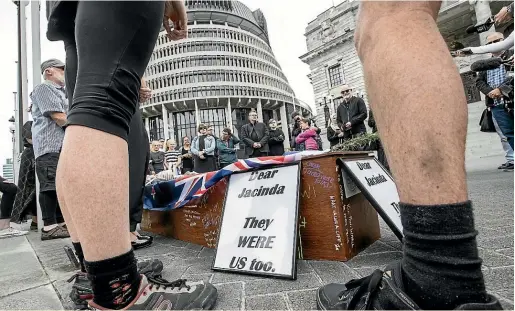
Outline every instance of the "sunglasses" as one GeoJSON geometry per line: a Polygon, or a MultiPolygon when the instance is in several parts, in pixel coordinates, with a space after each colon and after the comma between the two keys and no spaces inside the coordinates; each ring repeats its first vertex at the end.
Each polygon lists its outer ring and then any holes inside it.
{"type": "Polygon", "coordinates": [[[485,44],[488,45],[499,42],[503,41],[503,39],[498,39],[491,42],[485,44]]]}
{"type": "Polygon", "coordinates": [[[347,91],[343,91],[340,93],[345,94],[352,92],[350,91],[352,90],[345,90],[347,91]]]}

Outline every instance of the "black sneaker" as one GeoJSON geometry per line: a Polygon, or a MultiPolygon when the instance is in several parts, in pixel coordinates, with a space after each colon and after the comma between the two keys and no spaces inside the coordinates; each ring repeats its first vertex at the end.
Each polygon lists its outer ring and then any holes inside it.
{"type": "Polygon", "coordinates": [[[499,169],[514,169],[514,163],[512,162],[507,162],[505,163],[504,163],[497,168],[499,169]]]}
{"type": "MultiPolygon", "coordinates": [[[[203,310],[212,309],[217,299],[217,290],[212,284],[203,282],[188,282],[182,278],[172,283],[160,278],[147,278],[143,275],[137,296],[129,305],[121,310],[203,310]]],[[[94,310],[107,310],[90,300],[88,305],[94,310]]]]}
{"type": "MultiPolygon", "coordinates": [[[[318,289],[316,298],[317,302],[317,308],[320,310],[382,310],[421,310],[418,306],[403,290],[400,262],[399,262],[387,268],[384,272],[378,270],[374,271],[370,276],[356,280],[352,280],[345,284],[328,284],[318,289]]],[[[502,310],[500,303],[495,297],[488,295],[489,301],[485,303],[478,303],[464,304],[457,307],[456,310],[502,310]]]]}
{"type": "MultiPolygon", "coordinates": [[[[71,291],[69,296],[75,305],[75,308],[81,310],[89,309],[87,301],[93,299],[93,292],[90,281],[87,277],[87,274],[79,271],[68,280],[69,283],[75,280],[71,291]]],[[[163,268],[163,264],[160,260],[156,259],[151,259],[143,261],[137,263],[138,273],[139,273],[148,277],[157,279],[161,278],[163,268]]]]}

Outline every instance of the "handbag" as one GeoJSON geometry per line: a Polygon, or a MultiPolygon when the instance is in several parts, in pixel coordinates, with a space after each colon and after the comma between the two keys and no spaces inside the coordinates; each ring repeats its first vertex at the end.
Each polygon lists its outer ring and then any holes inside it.
{"type": "Polygon", "coordinates": [[[483,111],[479,124],[481,133],[482,132],[496,132],[492,117],[492,113],[488,107],[483,111]]]}

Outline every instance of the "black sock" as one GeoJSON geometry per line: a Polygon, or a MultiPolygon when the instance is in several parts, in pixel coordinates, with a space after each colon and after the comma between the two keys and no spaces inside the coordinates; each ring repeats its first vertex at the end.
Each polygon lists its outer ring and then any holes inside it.
{"type": "Polygon", "coordinates": [[[83,272],[85,273],[86,271],[84,263],[84,256],[80,242],[78,243],[72,243],[75,250],[75,253],[78,258],[81,268],[81,272],[83,272]]]}
{"type": "Polygon", "coordinates": [[[135,298],[138,293],[141,278],[137,271],[137,263],[132,250],[127,253],[114,258],[104,260],[95,262],[89,262],[85,261],[85,265],[88,272],[88,277],[91,282],[94,295],[94,302],[102,307],[110,309],[120,309],[125,307],[135,298]]]}
{"type": "Polygon", "coordinates": [[[473,213],[471,202],[467,202],[445,205],[419,206],[400,203],[401,218],[405,236],[404,241],[404,254],[402,264],[405,292],[423,309],[453,309],[460,304],[475,302],[485,302],[487,298],[481,267],[482,260],[478,257],[476,238],[477,232],[474,227],[473,213]]]}

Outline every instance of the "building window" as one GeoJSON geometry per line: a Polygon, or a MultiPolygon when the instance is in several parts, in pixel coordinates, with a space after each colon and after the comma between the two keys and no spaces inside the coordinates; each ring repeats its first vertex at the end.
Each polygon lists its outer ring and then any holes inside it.
{"type": "Polygon", "coordinates": [[[157,117],[153,117],[149,118],[149,131],[150,139],[151,141],[155,140],[164,139],[164,124],[161,116],[155,116],[157,117]]]}
{"type": "Polygon", "coordinates": [[[223,130],[226,126],[226,121],[227,121],[225,112],[227,111],[223,108],[218,109],[204,109],[199,111],[199,115],[200,117],[201,123],[207,124],[213,128],[213,133],[216,137],[220,137],[223,130]]]}
{"type": "Polygon", "coordinates": [[[337,98],[333,99],[334,111],[336,112],[339,105],[344,101],[342,96],[337,98]]]}
{"type": "Polygon", "coordinates": [[[331,87],[334,87],[343,84],[343,79],[341,71],[341,65],[335,65],[337,66],[330,67],[328,70],[330,83],[331,87]]]}
{"type": "Polygon", "coordinates": [[[236,109],[232,109],[232,115],[233,133],[236,137],[240,138],[240,131],[242,126],[250,122],[248,120],[248,115],[252,109],[248,108],[234,108],[236,109]]]}
{"type": "Polygon", "coordinates": [[[190,138],[190,140],[197,135],[197,128],[195,115],[195,111],[186,111],[173,114],[174,122],[174,127],[175,139],[178,144],[182,145],[182,139],[186,136],[190,138]]]}

